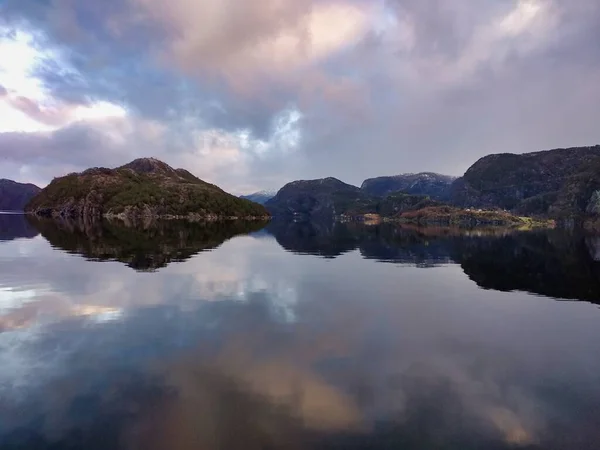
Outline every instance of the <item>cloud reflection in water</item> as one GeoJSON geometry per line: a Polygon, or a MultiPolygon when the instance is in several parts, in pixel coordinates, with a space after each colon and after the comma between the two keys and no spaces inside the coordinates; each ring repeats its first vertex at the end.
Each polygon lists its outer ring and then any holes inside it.
{"type": "MultiPolygon", "coordinates": [[[[552,248],[573,249],[562,265],[549,267],[550,274],[570,274],[570,267],[589,267],[588,275],[597,270],[582,238],[538,235],[488,237],[426,236],[410,231],[376,229],[335,231],[351,238],[355,247],[330,259],[284,252],[278,242],[287,241],[286,248],[335,248],[337,240],[326,234],[308,243],[287,227],[286,236],[242,236],[225,242],[216,249],[167,266],[151,274],[139,272],[118,261],[99,264],[43,246],[37,253],[37,263],[28,255],[2,259],[2,285],[27,285],[39,294],[31,301],[14,304],[0,315],[4,328],[0,335],[0,389],[5,400],[0,407],[0,447],[161,449],[224,448],[424,448],[594,448],[600,423],[596,412],[600,399],[600,363],[592,355],[600,354],[597,307],[587,303],[560,302],[523,293],[480,289],[477,284],[494,286],[493,278],[480,276],[506,266],[508,258],[497,256],[495,265],[478,264],[479,272],[466,273],[475,261],[494,261],[487,251],[499,256],[497,243],[510,247],[515,265],[542,258],[555,262],[552,248]],[[19,328],[9,325],[22,316],[19,328]],[[387,257],[396,264],[380,264],[387,257]],[[27,270],[28,262],[40,270],[27,270]]],[[[596,289],[591,274],[583,288],[571,291],[584,297],[596,289]]],[[[518,283],[528,282],[524,274],[518,283]]]]}

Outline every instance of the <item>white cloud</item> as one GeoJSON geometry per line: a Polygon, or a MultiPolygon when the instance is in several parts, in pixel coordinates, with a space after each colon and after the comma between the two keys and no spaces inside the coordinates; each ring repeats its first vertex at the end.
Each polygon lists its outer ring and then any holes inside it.
{"type": "Polygon", "coordinates": [[[41,50],[37,47],[34,35],[23,30],[17,30],[14,36],[0,37],[0,84],[5,92],[0,98],[0,132],[30,132],[55,130],[78,121],[85,121],[125,116],[127,112],[124,107],[105,101],[92,101],[85,105],[62,102],[50,96],[40,79],[35,76],[35,69],[46,60],[52,59],[60,63],[67,71],[74,72],[68,65],[59,52],[52,49],[41,50]]]}
{"type": "Polygon", "coordinates": [[[543,14],[547,6],[538,0],[519,0],[512,11],[500,20],[498,24],[498,29],[504,34],[511,36],[516,36],[530,29],[531,25],[539,16],[543,14]]]}
{"type": "Polygon", "coordinates": [[[26,97],[38,100],[43,99],[45,95],[44,90],[40,82],[36,79],[30,76],[35,66],[39,53],[35,48],[33,44],[33,37],[31,34],[18,30],[13,37],[3,37],[0,33],[0,85],[4,86],[7,90],[15,92],[26,97]]]}

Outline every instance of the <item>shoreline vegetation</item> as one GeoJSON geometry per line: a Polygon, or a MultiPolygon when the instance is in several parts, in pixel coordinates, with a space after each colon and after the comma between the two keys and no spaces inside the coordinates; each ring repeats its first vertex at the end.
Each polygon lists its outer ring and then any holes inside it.
{"type": "Polygon", "coordinates": [[[390,223],[414,225],[422,227],[434,226],[468,228],[477,227],[493,227],[516,228],[522,230],[545,228],[552,229],[557,227],[556,221],[552,219],[547,219],[517,216],[504,211],[492,210],[454,208],[449,206],[431,207],[405,212],[395,217],[383,217],[377,214],[367,214],[356,216],[341,215],[339,219],[344,222],[360,221],[367,225],[376,225],[382,223],[390,223]]]}

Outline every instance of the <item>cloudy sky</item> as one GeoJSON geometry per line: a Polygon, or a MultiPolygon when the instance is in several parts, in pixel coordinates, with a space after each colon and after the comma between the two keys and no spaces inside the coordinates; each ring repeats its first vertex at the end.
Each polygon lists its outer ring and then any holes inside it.
{"type": "Polygon", "coordinates": [[[236,194],[278,187],[290,180],[333,176],[357,185],[370,176],[429,170],[458,176],[481,155],[498,152],[521,152],[600,143],[600,3],[596,0],[73,0],[0,0],[0,176],[44,185],[56,176],[93,166],[116,166],[142,156],[153,156],[189,171],[236,194]]]}

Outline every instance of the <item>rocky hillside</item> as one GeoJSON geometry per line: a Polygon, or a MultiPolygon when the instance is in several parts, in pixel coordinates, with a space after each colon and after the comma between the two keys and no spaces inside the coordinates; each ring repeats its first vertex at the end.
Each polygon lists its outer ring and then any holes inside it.
{"type": "Polygon", "coordinates": [[[506,153],[487,156],[479,160],[469,168],[463,177],[455,181],[452,187],[451,200],[453,204],[463,207],[498,207],[523,214],[546,215],[558,218],[600,214],[600,146],[551,150],[519,155],[506,153]]]}
{"type": "Polygon", "coordinates": [[[276,194],[276,192],[268,191],[260,191],[247,195],[243,195],[239,197],[247,200],[263,205],[268,201],[273,198],[276,194]]]}
{"type": "Polygon", "coordinates": [[[386,176],[368,179],[363,182],[361,186],[361,190],[370,195],[381,197],[387,196],[392,193],[399,192],[415,195],[429,196],[431,199],[444,201],[449,199],[450,195],[450,187],[455,179],[454,177],[428,172],[413,174],[405,174],[393,176],[386,176]]]}
{"type": "Polygon", "coordinates": [[[358,187],[347,184],[335,178],[326,178],[324,179],[295,181],[287,184],[269,201],[265,205],[272,214],[280,217],[303,216],[307,217],[320,216],[334,216],[359,211],[370,207],[375,199],[362,191],[358,187]]]}
{"type": "Polygon", "coordinates": [[[384,217],[393,218],[404,212],[416,210],[423,208],[442,205],[441,203],[424,196],[411,195],[403,193],[393,193],[382,198],[366,194],[362,189],[342,182],[334,178],[305,181],[296,181],[286,185],[265,205],[275,217],[294,217],[319,219],[328,217],[351,216],[360,216],[366,214],[375,214],[384,217]]]}
{"type": "Polygon", "coordinates": [[[231,195],[214,185],[205,182],[183,169],[174,169],[163,162],[152,158],[141,158],[115,169],[94,168],[55,179],[26,205],[26,211],[40,216],[99,218],[103,216],[115,216],[125,219],[133,219],[139,217],[185,218],[193,219],[248,218],[269,216],[263,206],[231,195]]]}
{"type": "Polygon", "coordinates": [[[0,210],[9,211],[23,211],[26,205],[35,195],[39,193],[41,189],[39,187],[32,184],[26,184],[18,183],[14,181],[5,179],[0,179],[0,210]]]}
{"type": "Polygon", "coordinates": [[[552,228],[556,225],[553,220],[534,219],[527,217],[520,217],[508,212],[500,210],[487,210],[465,209],[445,205],[439,206],[426,207],[405,211],[393,217],[399,222],[406,223],[411,223],[422,226],[434,225],[439,226],[471,227],[492,226],[511,227],[518,228],[523,230],[537,228],[552,228]]]}

